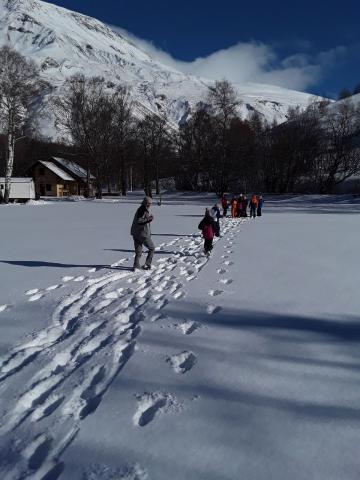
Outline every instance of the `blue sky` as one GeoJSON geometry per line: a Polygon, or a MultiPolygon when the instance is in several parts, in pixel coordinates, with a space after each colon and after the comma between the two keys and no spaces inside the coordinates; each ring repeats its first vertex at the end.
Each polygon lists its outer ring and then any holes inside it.
{"type": "Polygon", "coordinates": [[[344,87],[352,89],[360,82],[360,2],[355,0],[339,2],[331,0],[320,2],[315,0],[269,1],[201,0],[175,2],[161,0],[53,0],[52,3],[93,16],[109,24],[120,27],[135,36],[134,40],[164,62],[189,72],[214,78],[228,77],[232,82],[258,81],[264,83],[271,83],[333,97],[344,87]]]}

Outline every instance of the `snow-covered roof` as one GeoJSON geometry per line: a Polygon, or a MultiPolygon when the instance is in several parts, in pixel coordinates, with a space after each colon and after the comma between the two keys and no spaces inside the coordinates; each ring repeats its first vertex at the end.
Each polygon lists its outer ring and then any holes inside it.
{"type": "MultiPolygon", "coordinates": [[[[83,180],[86,181],[87,177],[87,173],[85,169],[80,166],[76,163],[70,160],[58,157],[52,157],[56,162],[68,170],[74,175],[83,180]]],[[[91,178],[94,179],[95,177],[91,175],[91,178]]]]}
{"type": "Polygon", "coordinates": [[[46,167],[60,178],[63,180],[68,181],[77,181],[72,177],[66,172],[52,162],[48,161],[39,161],[39,163],[46,167]]]}
{"type": "MultiPolygon", "coordinates": [[[[33,180],[33,178],[31,177],[12,177],[11,179],[11,183],[31,183],[33,180]]],[[[5,183],[5,177],[0,177],[0,183],[5,183]]]]}

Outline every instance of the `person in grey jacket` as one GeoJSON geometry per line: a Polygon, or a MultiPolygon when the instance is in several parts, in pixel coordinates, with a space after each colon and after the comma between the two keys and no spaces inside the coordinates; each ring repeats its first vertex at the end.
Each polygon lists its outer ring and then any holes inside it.
{"type": "Polygon", "coordinates": [[[145,270],[150,270],[154,254],[155,248],[154,244],[151,238],[151,233],[150,224],[153,220],[153,215],[149,211],[153,200],[149,197],[145,197],[141,205],[136,212],[134,218],[131,228],[131,234],[133,237],[134,242],[135,254],[133,270],[140,269],[140,260],[142,253],[143,245],[148,248],[148,253],[145,264],[142,268],[145,270]]]}

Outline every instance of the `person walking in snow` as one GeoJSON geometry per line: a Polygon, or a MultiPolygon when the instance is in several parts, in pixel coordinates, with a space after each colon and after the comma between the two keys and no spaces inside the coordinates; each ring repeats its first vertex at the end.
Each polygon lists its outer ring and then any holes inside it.
{"type": "Polygon", "coordinates": [[[237,205],[237,217],[241,217],[242,206],[243,198],[243,194],[240,194],[238,198],[237,205]]]}
{"type": "Polygon", "coordinates": [[[220,221],[221,215],[219,206],[216,204],[211,208],[210,213],[211,217],[213,218],[217,226],[215,234],[216,236],[220,236],[220,221]]]}
{"type": "Polygon", "coordinates": [[[148,254],[145,263],[142,268],[145,270],[150,270],[155,250],[154,244],[151,238],[151,233],[150,224],[154,218],[153,216],[149,211],[153,200],[149,197],[145,197],[135,214],[131,228],[131,234],[133,237],[134,242],[135,254],[133,270],[140,269],[140,259],[142,254],[143,246],[148,247],[148,254]]]}
{"type": "Polygon", "coordinates": [[[198,226],[200,231],[201,229],[204,240],[204,252],[208,257],[213,248],[213,240],[217,230],[217,224],[212,217],[208,209],[206,209],[204,217],[198,226]]]}
{"type": "Polygon", "coordinates": [[[222,204],[223,212],[223,217],[226,219],[229,206],[229,202],[226,195],[224,194],[221,200],[222,204]]]}
{"type": "Polygon", "coordinates": [[[262,195],[260,195],[258,201],[257,212],[257,216],[260,217],[262,216],[262,210],[264,203],[264,201],[262,195]]]}
{"type": "Polygon", "coordinates": [[[231,214],[232,218],[235,218],[237,214],[237,200],[235,196],[234,196],[231,201],[231,214]]]}
{"type": "Polygon", "coordinates": [[[246,218],[247,216],[247,207],[248,203],[246,195],[244,195],[242,199],[241,206],[241,212],[240,216],[243,218],[246,218]]]}
{"type": "Polygon", "coordinates": [[[258,201],[256,195],[252,195],[251,199],[249,203],[250,214],[250,218],[256,218],[257,209],[258,205],[258,201]]]}

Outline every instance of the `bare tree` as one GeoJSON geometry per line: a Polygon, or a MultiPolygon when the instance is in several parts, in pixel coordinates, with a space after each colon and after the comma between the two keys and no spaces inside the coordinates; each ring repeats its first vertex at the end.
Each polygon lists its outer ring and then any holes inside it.
{"type": "Polygon", "coordinates": [[[350,99],[333,106],[329,106],[322,120],[324,133],[322,153],[317,160],[317,177],[320,189],[324,192],[330,192],[338,184],[355,174],[359,174],[360,170],[360,148],[356,143],[356,139],[359,135],[360,129],[360,110],[356,107],[350,99]]]}
{"type": "Polygon", "coordinates": [[[164,157],[171,147],[171,138],[168,125],[168,121],[165,115],[148,114],[138,125],[138,136],[142,149],[143,162],[144,182],[143,180],[145,194],[152,197],[151,181],[155,180],[156,195],[160,195],[160,166],[164,157]]]}
{"type": "Polygon", "coordinates": [[[18,53],[10,48],[6,46],[0,49],[0,126],[7,138],[5,161],[5,187],[3,199],[5,203],[9,202],[11,183],[11,178],[13,173],[16,141],[23,136],[26,129],[29,125],[29,121],[31,117],[31,110],[35,102],[39,100],[41,84],[38,69],[32,61],[26,59],[18,53]]]}
{"type": "Polygon", "coordinates": [[[215,85],[209,88],[207,101],[210,105],[215,119],[217,123],[218,133],[216,136],[218,153],[217,170],[215,190],[221,196],[228,188],[229,177],[231,176],[231,165],[229,151],[229,133],[232,121],[238,117],[237,108],[240,103],[238,99],[234,87],[226,80],[215,82],[215,85]]]}
{"type": "Polygon", "coordinates": [[[212,177],[211,173],[213,166],[216,162],[217,158],[214,148],[214,140],[216,136],[215,120],[203,103],[199,103],[188,122],[181,126],[178,138],[178,152],[179,159],[178,178],[177,182],[180,188],[195,190],[211,190],[212,177]]]}
{"type": "Polygon", "coordinates": [[[135,135],[135,129],[134,120],[132,112],[133,106],[130,96],[130,92],[128,88],[120,85],[117,90],[117,94],[114,99],[115,104],[114,104],[113,135],[113,143],[115,147],[115,151],[118,162],[119,171],[120,187],[122,195],[126,195],[127,193],[128,162],[130,145],[135,135]]]}
{"type": "Polygon", "coordinates": [[[66,82],[64,90],[54,101],[56,120],[56,124],[88,158],[88,185],[90,180],[89,173],[92,167],[96,176],[96,194],[97,198],[102,198],[102,188],[108,176],[113,149],[114,127],[114,121],[119,91],[108,89],[105,80],[99,77],[86,78],[82,75],[75,75],[66,82]]]}

